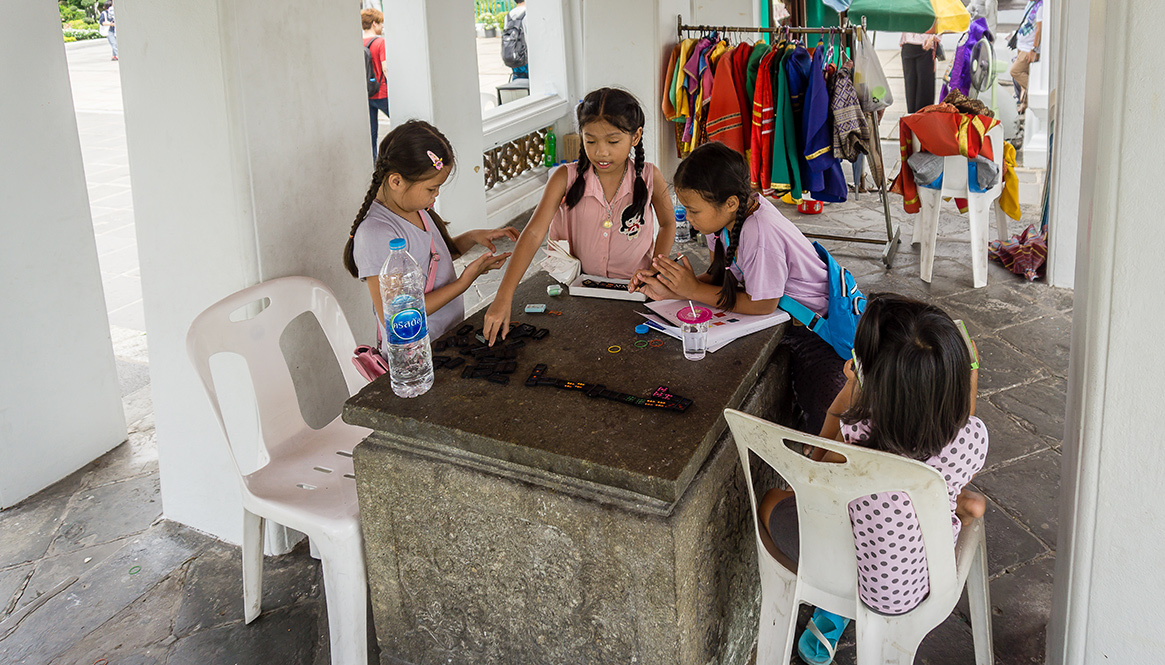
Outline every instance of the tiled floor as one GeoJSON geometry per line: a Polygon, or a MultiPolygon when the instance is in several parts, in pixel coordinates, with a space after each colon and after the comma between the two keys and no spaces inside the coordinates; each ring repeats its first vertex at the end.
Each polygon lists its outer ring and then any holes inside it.
{"type": "MultiPolygon", "coordinates": [[[[267,561],[262,616],[248,627],[242,623],[239,549],[161,518],[157,462],[137,272],[120,254],[134,241],[124,157],[124,130],[108,123],[120,122],[120,98],[101,88],[117,73],[101,45],[70,49],[69,57],[95,214],[94,218],[130,430],[128,442],[63,481],[0,515],[0,663],[116,664],[257,663],[325,663],[329,661],[319,567],[304,547],[267,561]]],[[[865,292],[894,291],[934,302],[967,321],[983,355],[978,413],[990,430],[992,443],[987,465],[974,484],[990,498],[987,524],[996,660],[1002,664],[1042,662],[1056,544],[1059,477],[1072,292],[1025,282],[992,263],[986,289],[972,289],[965,221],[949,206],[942,215],[933,284],[918,280],[918,249],[904,243],[892,270],[882,269],[874,246],[826,242],[839,261],[854,272],[865,292]]],[[[876,196],[863,194],[858,202],[828,206],[820,217],[790,216],[807,231],[878,235],[882,208],[876,196]]],[[[973,663],[966,609],[959,609],[923,643],[918,663],[973,663]]],[[[852,627],[843,640],[837,663],[853,663],[852,627]]],[[[908,243],[912,227],[898,205],[894,210],[908,243]]],[[[1035,221],[1036,208],[1024,206],[1024,224],[1035,221]]],[[[479,284],[488,296],[492,280],[479,284]]]]}

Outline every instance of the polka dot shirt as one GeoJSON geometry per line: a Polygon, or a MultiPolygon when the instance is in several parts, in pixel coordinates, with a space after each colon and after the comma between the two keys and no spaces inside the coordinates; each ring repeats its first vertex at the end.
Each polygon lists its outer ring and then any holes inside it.
{"type": "MultiPolygon", "coordinates": [[[[850,502],[848,507],[854,534],[858,566],[859,596],[866,605],[882,613],[893,615],[905,613],[919,604],[930,591],[925,548],[910,499],[904,491],[870,495],[850,502]]],[[[988,448],[987,430],[981,420],[972,416],[959,434],[936,455],[925,461],[945,477],[949,497],[953,537],[957,540],[962,525],[955,514],[958,493],[983,466],[988,448]]],[[[868,422],[864,421],[852,425],[843,423],[842,432],[846,443],[860,445],[869,438],[868,422]]]]}

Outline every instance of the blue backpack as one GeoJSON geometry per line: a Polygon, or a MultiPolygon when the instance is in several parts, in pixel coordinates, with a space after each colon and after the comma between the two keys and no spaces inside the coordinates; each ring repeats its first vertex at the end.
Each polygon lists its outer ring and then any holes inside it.
{"type": "Polygon", "coordinates": [[[841,358],[847,360],[851,358],[857,324],[866,306],[866,299],[859,289],[851,273],[838,265],[832,256],[819,243],[813,242],[814,246],[820,258],[826,265],[828,273],[828,302],[827,317],[823,318],[813,311],[787,295],[782,296],[778,302],[779,307],[831,345],[841,358]]]}

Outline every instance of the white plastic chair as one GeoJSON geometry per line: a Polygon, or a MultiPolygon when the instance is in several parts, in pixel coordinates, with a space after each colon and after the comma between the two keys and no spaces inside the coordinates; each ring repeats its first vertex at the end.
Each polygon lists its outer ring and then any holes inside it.
{"type": "Polygon", "coordinates": [[[860,665],[911,664],[920,641],[950,614],[967,584],[977,665],[992,665],[992,658],[986,552],[982,518],[962,527],[957,545],[953,544],[949,503],[944,478],[925,463],[804,434],[731,409],[724,412],[736,442],[746,478],[751,479],[750,450],[775,469],[796,493],[800,541],[799,564],[783,563],[770,553],[761,537],[755,490],[748,481],[762,589],[757,665],[787,664],[796,638],[795,631],[799,604],[807,603],[856,621],[857,661],[860,665]],[[887,491],[905,491],[911,498],[926,547],[930,579],[930,594],[913,610],[898,616],[884,615],[866,607],[859,599],[855,546],[847,505],[852,499],[887,491]],[[816,462],[798,453],[804,443],[841,453],[848,461],[839,464],[816,462]],[[788,448],[784,442],[793,442],[796,451],[788,448]]]}
{"type": "MultiPolygon", "coordinates": [[[[922,210],[916,217],[911,244],[920,244],[920,278],[927,283],[931,283],[937,234],[939,211],[943,197],[967,198],[968,202],[971,249],[974,287],[979,288],[987,285],[987,260],[989,215],[994,210],[998,237],[1002,240],[1007,240],[1007,218],[997,203],[1003,189],[1003,163],[1004,149],[1003,129],[1001,125],[997,125],[986,133],[990,139],[995,163],[999,168],[999,180],[995,186],[983,193],[971,192],[968,186],[968,159],[958,155],[945,157],[941,190],[921,186],[917,188],[922,210]]],[[[918,136],[912,137],[913,151],[917,152],[921,149],[918,136]]],[[[902,168],[910,168],[905,163],[902,168]]]]}
{"type": "Polygon", "coordinates": [[[337,665],[365,665],[367,661],[367,586],[364,554],[351,451],[371,430],[346,424],[338,417],[318,431],[307,425],[300,411],[291,375],[280,347],[280,337],[287,325],[304,312],[313,312],[327,337],[351,395],[367,384],[350,361],[356,341],[335,296],[322,282],[306,277],[284,277],[259,284],[233,294],[206,309],[193,322],[187,336],[187,353],[203,384],[224,433],[243,493],[244,529],[242,548],[245,622],[249,623],[259,616],[262,592],[263,542],[264,520],[268,519],[306,534],[322,560],[331,647],[331,662],[337,665]],[[260,468],[244,475],[225,422],[211,371],[210,358],[223,351],[244,357],[255,393],[260,431],[260,457],[269,460],[260,468]],[[231,313],[266,299],[270,304],[251,319],[231,321],[231,313]]]}

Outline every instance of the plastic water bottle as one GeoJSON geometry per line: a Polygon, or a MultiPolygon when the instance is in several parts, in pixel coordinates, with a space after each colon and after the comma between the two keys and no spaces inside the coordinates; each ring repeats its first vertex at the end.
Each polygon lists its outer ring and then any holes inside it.
{"type": "Polygon", "coordinates": [[[546,133],[544,148],[544,166],[549,167],[555,165],[557,158],[556,136],[552,127],[546,133]]]}
{"type": "Polygon", "coordinates": [[[407,398],[421,395],[432,387],[434,376],[424,297],[424,274],[406,249],[406,239],[396,238],[389,242],[390,252],[380,271],[379,279],[384,315],[385,339],[392,389],[396,395],[407,398]]]}
{"type": "Polygon", "coordinates": [[[686,218],[686,209],[682,206],[677,204],[675,207],[675,214],[676,226],[674,239],[676,243],[688,242],[691,238],[691,228],[689,223],[686,218]]]}

